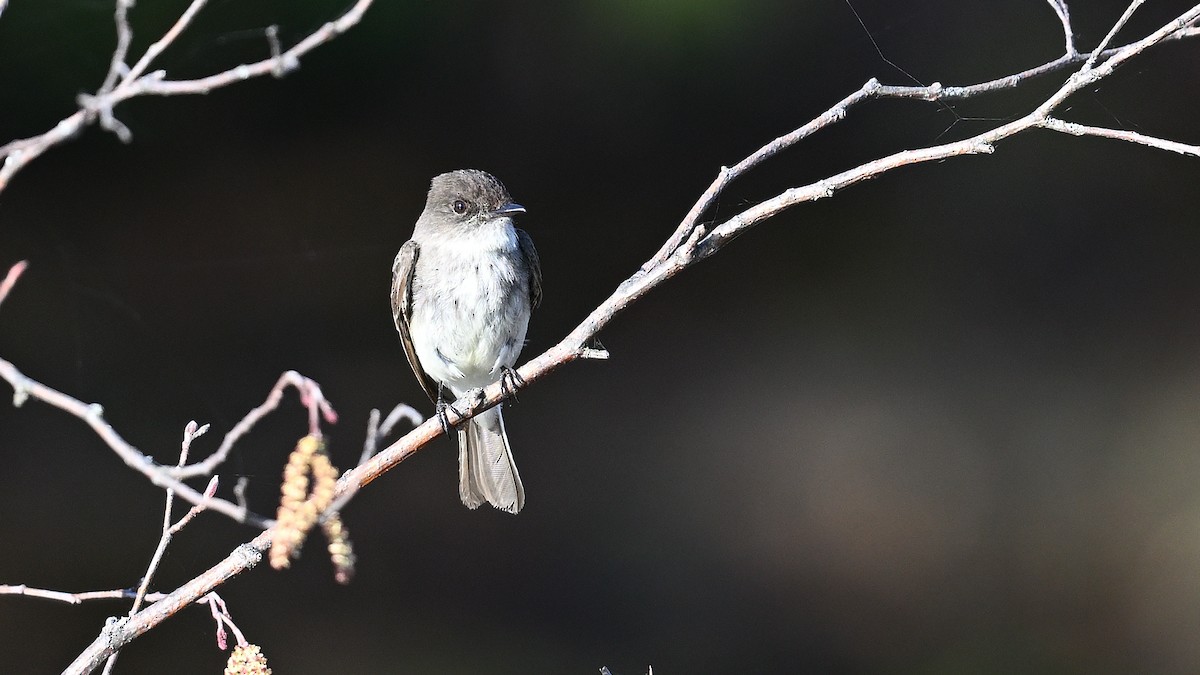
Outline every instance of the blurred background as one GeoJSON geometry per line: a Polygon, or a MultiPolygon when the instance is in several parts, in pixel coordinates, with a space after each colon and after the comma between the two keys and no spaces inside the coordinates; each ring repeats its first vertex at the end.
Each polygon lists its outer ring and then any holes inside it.
{"type": "MultiPolygon", "coordinates": [[[[1142,147],[1040,132],[1002,142],[994,155],[907,168],[769,220],[628,309],[601,336],[613,359],[569,365],[522,393],[505,418],[529,499],[519,517],[458,503],[455,446],[443,438],[365,489],[344,513],[360,561],[353,585],[338,587],[318,540],[289,572],[258,568],[219,589],[238,624],[279,673],[597,673],[799,673],[1190,673],[1200,671],[1200,314],[1200,240],[1195,197],[1200,161],[1142,147]]],[[[328,432],[338,466],[357,462],[370,409],[406,402],[431,411],[401,352],[389,310],[390,264],[421,209],[430,176],[459,167],[496,173],[529,212],[519,220],[541,251],[546,299],[531,321],[526,359],[553,345],[659,247],[720,168],[809,120],[874,76],[888,83],[971,84],[1053,60],[1063,49],[1060,25],[1044,0],[584,1],[570,2],[376,2],[359,27],[307,57],[298,71],[198,96],[132,100],[115,111],[134,133],[131,146],[95,129],[33,162],[0,197],[0,270],[26,258],[32,266],[0,310],[0,355],[32,377],[104,409],[113,426],[143,452],[173,463],[188,419],[214,426],[192,449],[200,457],[291,368],[317,380],[342,417],[328,432]]],[[[0,581],[75,592],[136,586],[159,536],[164,494],[123,465],[81,422],[39,402],[0,408],[0,581]]],[[[0,141],[44,132],[101,83],[114,45],[111,0],[12,2],[0,19],[0,141]]],[[[722,197],[714,218],[889,152],[965,137],[1030,110],[1067,76],[1059,73],[1017,91],[949,105],[884,100],[854,110],[847,120],[755,170],[722,197]]],[[[1163,45],[1071,101],[1063,117],[1196,143],[1200,41],[1163,45]]],[[[291,44],[345,10],[350,0],[212,2],[158,64],[173,78],[196,77],[267,56],[266,25],[291,44]]],[[[59,672],[126,603],[64,604],[0,597],[0,671],[59,672]]],[[[206,608],[188,609],[124,650],[116,672],[218,673],[224,665],[206,608]]],[[[223,497],[244,474],[255,511],[272,514],[284,460],[307,425],[292,392],[281,410],[247,437],[221,472],[223,497]]],[[[205,514],[175,538],[153,585],[167,591],[212,565],[256,531],[205,514]]],[[[1097,44],[1126,2],[1071,3],[1082,48],[1097,44]]],[[[140,2],[131,13],[138,55],[187,4],[140,2]]],[[[1148,2],[1123,36],[1142,36],[1190,3],[1148,2]]]]}

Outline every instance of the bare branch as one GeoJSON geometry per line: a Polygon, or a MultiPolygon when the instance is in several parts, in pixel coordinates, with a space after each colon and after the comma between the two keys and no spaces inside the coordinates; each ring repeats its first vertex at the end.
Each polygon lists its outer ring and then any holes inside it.
{"type": "Polygon", "coordinates": [[[376,453],[378,440],[382,436],[388,436],[396,424],[403,420],[407,420],[414,426],[421,424],[425,419],[416,409],[406,404],[397,404],[381,424],[380,420],[381,412],[377,409],[372,409],[370,413],[367,432],[362,453],[359,460],[360,465],[376,453]]]}
{"type": "MultiPolygon", "coordinates": [[[[169,490],[194,505],[201,505],[230,517],[236,521],[260,527],[268,527],[273,522],[249,511],[243,503],[235,504],[223,499],[206,496],[180,481],[198,475],[209,475],[225,459],[235,443],[253,428],[256,423],[278,407],[286,387],[296,387],[309,414],[309,433],[320,435],[320,419],[333,423],[338,419],[336,413],[315,382],[294,371],[286,371],[273,387],[263,404],[251,410],[225,437],[218,451],[202,462],[171,467],[160,465],[126,441],[103,419],[103,408],[98,404],[87,404],[25,376],[9,362],[0,358],[0,376],[14,388],[13,405],[20,406],[30,397],[40,400],[71,414],[86,422],[126,464],[146,476],[154,485],[169,490]]],[[[199,430],[192,438],[204,432],[199,430]]]]}
{"type": "MultiPolygon", "coordinates": [[[[1135,0],[1096,50],[1089,55],[1072,54],[1070,19],[1063,0],[1048,0],[1059,16],[1068,39],[1066,55],[1038,69],[1038,74],[1084,63],[1060,88],[1028,114],[967,139],[888,155],[804,186],[794,187],[712,226],[700,221],[726,187],[740,175],[802,139],[844,118],[850,108],[873,98],[918,98],[937,100],[1011,87],[1031,76],[1029,71],[968,90],[940,87],[885,87],[873,79],[811,122],[763,146],[731,168],[723,168],[660,250],[555,346],[524,364],[517,372],[526,385],[575,360],[608,354],[592,346],[595,337],[614,317],[660,283],[709,256],[746,229],[797,204],[831,196],[839,190],[899,168],[953,157],[995,152],[996,143],[1032,129],[1044,128],[1059,132],[1101,136],[1194,155],[1194,147],[1141,135],[1062,122],[1051,115],[1072,95],[1111,74],[1115,68],[1155,44],[1192,34],[1200,14],[1200,4],[1142,39],[1114,49],[1105,49],[1142,0],[1135,0]]],[[[199,599],[232,576],[257,564],[272,538],[266,530],[205,573],[130,617],[112,621],[65,673],[88,673],[107,657],[184,606],[199,599]]],[[[430,419],[339,478],[334,499],[323,517],[339,508],[356,492],[444,432],[440,420],[430,419]]],[[[451,424],[457,425],[473,415],[500,403],[509,393],[499,381],[481,391],[483,396],[467,395],[446,410],[451,424]]],[[[148,87],[140,93],[195,93],[225,75],[179,83],[143,76],[133,83],[148,87]],[[184,92],[173,87],[201,87],[184,92]]],[[[0,374],[10,381],[19,395],[35,395],[29,382],[6,362],[0,361],[0,374]]],[[[319,388],[309,389],[310,427],[317,424],[319,388]]],[[[201,473],[218,465],[225,455],[219,449],[209,468],[193,470],[204,462],[175,470],[201,473]]],[[[116,97],[124,85],[119,85],[112,94],[116,97]]],[[[84,404],[69,399],[85,410],[84,404]]]]}
{"type": "MultiPolygon", "coordinates": [[[[147,593],[152,578],[171,539],[197,515],[203,511],[208,506],[203,502],[195,505],[178,521],[173,524],[170,522],[173,497],[173,492],[168,489],[163,528],[159,543],[152,557],[151,561],[139,587],[130,614],[135,613],[140,607],[147,593]]],[[[209,500],[215,494],[219,481],[218,476],[213,476],[205,490],[204,494],[209,500]]]]}
{"type": "Polygon", "coordinates": [[[215,592],[210,592],[197,601],[197,603],[208,604],[215,623],[218,648],[223,651],[228,647],[224,629],[227,625],[234,633],[238,645],[246,645],[247,642],[243,634],[233,621],[225,601],[215,592]]]}
{"type": "Polygon", "coordinates": [[[872,78],[858,90],[843,99],[813,120],[797,129],[766,144],[732,167],[722,167],[717,177],[702,194],[675,231],[653,257],[641,267],[642,273],[665,263],[670,256],[692,233],[700,217],[711,208],[723,190],[734,180],[758,164],[801,141],[819,130],[844,119],[850,108],[878,95],[881,86],[876,78],[872,78]]]}
{"type": "Polygon", "coordinates": [[[1076,48],[1074,42],[1074,32],[1072,27],[1068,8],[1066,4],[1065,0],[1048,0],[1048,2],[1062,24],[1065,42],[1064,51],[1065,55],[1070,56],[1077,54],[1076,48]]]}
{"type": "MultiPolygon", "coordinates": [[[[173,535],[177,533],[208,507],[204,501],[199,504],[193,505],[186,514],[169,529],[169,534],[173,535]]],[[[210,499],[215,493],[219,483],[219,477],[214,475],[211,478],[204,492],[205,497],[210,499]]]]}
{"type": "MultiPolygon", "coordinates": [[[[898,152],[802,187],[794,188],[745,210],[715,227],[698,241],[696,252],[699,258],[707,257],[744,230],[794,205],[830,196],[836,191],[900,167],[958,156],[993,152],[995,143],[1032,128],[1047,127],[1052,112],[1072,95],[1109,75],[1121,64],[1171,36],[1200,17],[1200,4],[1142,39],[1115,50],[1100,65],[1090,67],[1086,64],[1043,103],[1023,117],[967,139],[921,149],[898,152]]],[[[859,90],[805,126],[764,146],[731,169],[722,170],[705,195],[689,215],[701,213],[733,178],[801,138],[844,118],[847,108],[875,95],[887,95],[888,88],[879,88],[872,79],[859,90]]],[[[692,254],[682,246],[672,250],[666,246],[644,267],[666,264],[668,251],[684,251],[685,257],[692,254]]],[[[678,242],[688,223],[686,219],[668,243],[678,242]]],[[[1136,1],[1117,23],[1127,21],[1136,1]]],[[[1131,135],[1124,140],[1131,140],[1139,135],[1131,135]]]]}
{"type": "MultiPolygon", "coordinates": [[[[1094,57],[1098,62],[1108,58],[1129,45],[1083,53],[1075,52],[1067,52],[1053,60],[1018,73],[975,84],[950,86],[937,83],[927,86],[907,86],[887,85],[880,88],[876,95],[882,98],[902,98],[935,101],[961,100],[984,94],[1012,89],[1031,79],[1062,71],[1075,65],[1087,62],[1094,57]]],[[[1195,37],[1200,33],[1200,28],[1184,25],[1173,31],[1160,42],[1166,42],[1195,37]]]]}
{"type": "MultiPolygon", "coordinates": [[[[1074,93],[1111,74],[1117,66],[1154,45],[1168,39],[1200,19],[1199,4],[1146,37],[1111,52],[1099,66],[1077,72],[1040,106],[1021,118],[968,139],[921,149],[898,152],[802,187],[793,188],[741,212],[706,232],[696,223],[733,178],[816,131],[844,118],[849,108],[873,97],[891,95],[892,88],[882,88],[874,79],[806,125],[763,146],[732,168],[723,168],[662,248],[561,342],[518,369],[519,376],[529,384],[561,366],[584,356],[583,348],[615,315],[656,285],[711,254],[746,229],[797,204],[831,196],[835,191],[901,167],[959,156],[993,153],[994,143],[1030,129],[1042,127],[1053,111],[1074,93]]],[[[339,482],[339,493],[359,489],[415,452],[442,431],[437,420],[430,420],[359,466],[345,473],[339,482]]],[[[453,407],[467,412],[460,418],[451,411],[450,422],[455,425],[474,414],[497,404],[505,396],[499,382],[484,389],[482,399],[463,397],[453,407]]],[[[935,96],[941,89],[936,85],[926,89],[935,96]]]]}
{"type": "MultiPolygon", "coordinates": [[[[1116,49],[1106,49],[1107,44],[1143,0],[1131,4],[1100,47],[1092,52],[1083,55],[1075,51],[1068,11],[1064,0],[1047,0],[1063,22],[1067,43],[1066,53],[1055,60],[1020,73],[973,85],[948,87],[937,83],[927,86],[906,86],[884,85],[874,78],[805,125],[768,143],[732,167],[724,167],[688,212],[679,226],[658,251],[641,269],[645,272],[653,266],[660,265],[691,235],[699,220],[711,207],[724,189],[748,170],[824,128],[845,119],[850,109],[868,100],[878,98],[899,98],[938,101],[956,100],[1012,88],[1031,78],[1059,71],[1083,61],[1088,71],[1098,58],[1109,58],[1124,54],[1122,61],[1144,51],[1147,47],[1169,39],[1178,39],[1195,34],[1196,29],[1187,27],[1197,20],[1195,8],[1143,40],[1116,49]]],[[[889,165],[859,179],[869,178],[896,167],[889,165]]],[[[1066,96],[1077,91],[1085,85],[1064,86],[1066,96]]],[[[828,185],[822,185],[816,194],[823,196],[828,185]]],[[[951,152],[955,154],[975,154],[964,152],[951,152]]],[[[941,159],[945,156],[936,156],[929,159],[941,159]]],[[[833,185],[835,190],[845,185],[833,185]]]]}
{"type": "Polygon", "coordinates": [[[265,30],[265,34],[270,50],[271,57],[276,63],[276,67],[272,72],[272,76],[278,79],[283,77],[286,73],[284,66],[284,60],[281,58],[282,54],[282,47],[279,38],[279,27],[276,25],[270,25],[265,30]]]}
{"type": "Polygon", "coordinates": [[[4,279],[0,283],[0,303],[1,305],[9,293],[28,266],[28,261],[20,261],[11,267],[4,279]]]}
{"type": "Polygon", "coordinates": [[[172,490],[180,497],[193,504],[205,503],[208,509],[221,513],[239,522],[259,527],[268,527],[271,521],[218,497],[209,498],[167,473],[166,468],[156,463],[121,437],[103,418],[103,408],[98,404],[88,404],[27,377],[8,361],[0,359],[0,376],[14,388],[13,403],[18,407],[30,398],[39,400],[68,413],[85,422],[127,465],[147,477],[154,486],[172,490]]]}
{"type": "Polygon", "coordinates": [[[1050,116],[1039,125],[1044,128],[1076,136],[1093,136],[1118,140],[1144,145],[1167,151],[1194,157],[1200,157],[1200,145],[1190,145],[1178,142],[1145,135],[1136,132],[1084,125],[1065,121],[1050,116]]]}
{"type": "Polygon", "coordinates": [[[132,39],[132,30],[128,20],[128,11],[134,5],[133,0],[116,0],[114,18],[117,36],[117,44],[111,57],[110,66],[105,78],[97,93],[102,94],[110,92],[116,84],[119,78],[129,72],[125,61],[132,39]]]}
{"type": "Polygon", "coordinates": [[[301,401],[309,411],[309,434],[320,435],[319,419],[323,417],[329,423],[336,423],[337,415],[331,405],[324,397],[319,384],[295,371],[288,371],[283,374],[272,388],[262,404],[248,412],[225,436],[218,450],[201,462],[177,467],[163,467],[163,473],[175,478],[184,479],[199,475],[210,475],[227,457],[235,443],[244,436],[264,417],[278,408],[286,388],[290,386],[296,389],[300,395],[301,401]]]}
{"type": "Polygon", "coordinates": [[[190,80],[167,80],[164,71],[145,72],[152,63],[192,21],[207,0],[194,0],[162,38],[152,44],[133,66],[125,73],[125,61],[132,35],[127,15],[132,0],[117,0],[115,15],[118,39],[105,80],[95,94],[78,96],[80,109],[60,121],[51,129],[39,135],[10,142],[0,147],[0,193],[4,190],[17,172],[49,149],[75,136],[88,126],[98,121],[102,128],[116,133],[121,140],[127,142],[131,139],[131,132],[113,116],[113,110],[121,102],[144,95],[168,95],[201,94],[238,82],[266,75],[279,77],[298,68],[301,57],[347,31],[359,22],[374,0],[357,0],[339,19],[327,23],[287,50],[280,51],[277,38],[267,37],[272,57],[250,64],[245,64],[207,77],[190,80]]]}
{"type": "MultiPolygon", "coordinates": [[[[139,79],[149,66],[191,23],[200,10],[206,4],[207,0],[193,0],[172,27],[158,40],[149,46],[144,54],[122,79],[123,82],[130,82],[139,79]]],[[[118,2],[127,2],[130,0],[118,0],[118,2]]]]}
{"type": "MultiPolygon", "coordinates": [[[[109,599],[132,599],[136,594],[136,590],[128,589],[73,593],[43,589],[31,588],[25,585],[0,585],[0,595],[20,595],[45,599],[77,605],[90,600],[109,599]]],[[[166,593],[146,593],[145,600],[152,602],[166,597],[166,593]]]]}
{"type": "MultiPolygon", "coordinates": [[[[164,515],[161,536],[147,569],[137,590],[134,601],[129,612],[130,617],[139,610],[148,592],[151,581],[173,536],[191,521],[194,517],[205,509],[207,504],[202,502],[193,506],[184,517],[174,524],[171,523],[174,491],[168,488],[166,492],[164,515]]],[[[190,421],[185,428],[178,466],[186,464],[189,449],[193,440],[207,431],[208,425],[199,428],[195,421],[190,421]]],[[[218,477],[213,475],[204,493],[205,500],[211,499],[217,489],[218,477]]],[[[105,664],[104,673],[112,671],[119,653],[114,651],[105,664]]]]}
{"type": "Polygon", "coordinates": [[[1084,71],[1090,70],[1094,65],[1115,37],[1118,32],[1126,25],[1133,14],[1146,0],[1133,0],[1110,30],[1102,40],[1098,46],[1088,58],[1082,69],[1084,71]]]}
{"type": "Polygon", "coordinates": [[[270,542],[269,533],[263,532],[249,542],[238,547],[227,558],[187,583],[130,617],[110,620],[98,637],[63,671],[64,675],[81,675],[92,672],[112,654],[139,636],[205,595],[235,575],[257,565],[270,542]]]}

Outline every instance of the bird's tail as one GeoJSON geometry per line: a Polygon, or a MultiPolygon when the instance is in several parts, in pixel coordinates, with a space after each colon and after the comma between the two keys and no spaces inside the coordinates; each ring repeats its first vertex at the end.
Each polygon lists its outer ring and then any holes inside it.
{"type": "Polygon", "coordinates": [[[485,501],[502,510],[515,514],[523,507],[525,496],[521,480],[512,456],[499,405],[481,413],[469,420],[466,427],[459,430],[460,497],[465,506],[472,509],[476,508],[485,501]]]}

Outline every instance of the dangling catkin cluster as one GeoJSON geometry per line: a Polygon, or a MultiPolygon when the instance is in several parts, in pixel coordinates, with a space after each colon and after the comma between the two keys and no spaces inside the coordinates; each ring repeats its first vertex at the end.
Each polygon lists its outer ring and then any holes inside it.
{"type": "Polygon", "coordinates": [[[322,524],[323,531],[329,541],[328,550],[335,569],[335,580],[340,584],[344,585],[349,584],[353,577],[354,573],[355,556],[348,538],[348,533],[341,520],[339,515],[335,513],[322,524]]]}
{"type": "Polygon", "coordinates": [[[266,659],[257,645],[248,644],[236,646],[231,655],[224,670],[225,675],[271,675],[272,671],[267,665],[266,659]]]}
{"type": "Polygon", "coordinates": [[[300,440],[288,460],[281,489],[281,500],[277,515],[277,524],[273,531],[269,559],[273,569],[289,568],[291,559],[297,557],[308,531],[316,524],[318,514],[330,505],[338,472],[331,464],[326,453],[323,439],[309,434],[300,440]]]}
{"type": "MultiPolygon", "coordinates": [[[[331,504],[339,471],[330,463],[323,438],[310,435],[301,439],[292,453],[285,468],[276,526],[273,532],[269,560],[273,568],[281,569],[289,567],[291,559],[296,558],[308,533],[317,522],[319,514],[331,504]]],[[[347,531],[338,514],[334,513],[321,525],[329,541],[328,550],[335,568],[335,578],[338,583],[348,584],[354,573],[355,558],[347,531]]]]}

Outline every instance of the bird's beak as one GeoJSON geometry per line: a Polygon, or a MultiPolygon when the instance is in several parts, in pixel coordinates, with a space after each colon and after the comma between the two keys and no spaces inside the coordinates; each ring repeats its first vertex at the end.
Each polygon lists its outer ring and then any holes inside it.
{"type": "Polygon", "coordinates": [[[508,203],[497,209],[494,213],[496,215],[509,215],[519,213],[525,213],[526,209],[521,205],[514,203],[508,203]]]}

